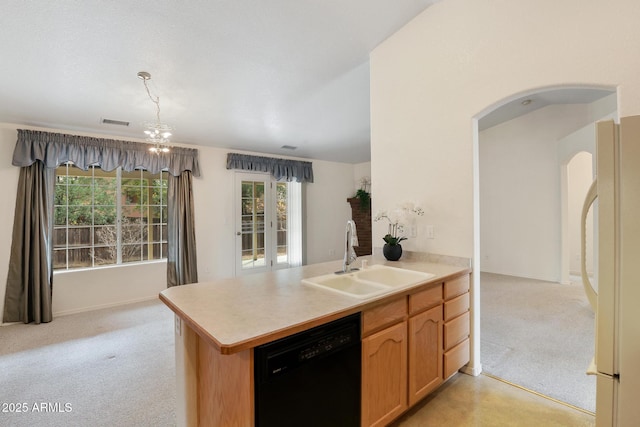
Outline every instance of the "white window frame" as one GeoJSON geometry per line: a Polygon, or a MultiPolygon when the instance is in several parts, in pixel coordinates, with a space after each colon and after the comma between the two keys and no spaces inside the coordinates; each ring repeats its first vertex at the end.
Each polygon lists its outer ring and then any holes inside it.
{"type": "MultiPolygon", "coordinates": [[[[115,225],[116,229],[116,263],[95,264],[95,258],[91,256],[91,266],[69,267],[69,251],[75,249],[87,249],[91,250],[95,247],[94,232],[96,225],[93,221],[90,225],[86,225],[91,229],[90,245],[72,246],[69,243],[69,228],[68,209],[69,207],[67,198],[67,205],[54,205],[54,211],[57,206],[67,206],[67,220],[65,225],[61,227],[54,224],[54,230],[57,228],[65,228],[67,235],[65,246],[52,249],[54,253],[58,251],[64,251],[65,255],[65,267],[54,267],[54,272],[60,272],[92,269],[166,261],[167,255],[163,248],[163,244],[167,244],[167,238],[163,234],[162,229],[167,223],[167,218],[162,218],[163,206],[167,211],[167,200],[163,200],[163,191],[160,192],[160,205],[155,205],[151,204],[151,200],[147,200],[147,204],[142,206],[148,208],[154,206],[158,206],[160,210],[161,220],[159,224],[159,228],[160,238],[154,240],[152,245],[147,248],[148,251],[153,251],[153,244],[160,244],[160,256],[152,259],[142,259],[138,261],[131,261],[123,262],[122,257],[122,215],[124,202],[122,195],[122,168],[118,167],[115,171],[116,186],[115,193],[116,221],[115,225]]],[[[66,163],[57,167],[66,169],[66,176],[70,175],[70,168],[74,167],[72,163],[66,163]]],[[[162,171],[158,174],[153,174],[154,177],[159,175],[160,179],[166,179],[167,171],[162,171]]],[[[100,166],[91,166],[91,177],[95,179],[95,172],[96,168],[101,170],[100,166]]],[[[92,199],[91,208],[95,206],[94,194],[92,191],[92,199]]],[[[141,227],[149,227],[155,224],[141,224],[141,227]]],[[[136,168],[136,172],[144,172],[136,168]]],[[[76,176],[72,172],[70,176],[76,176]]],[[[111,172],[103,171],[107,174],[111,172]]],[[[140,243],[141,246],[145,243],[140,243]]]]}

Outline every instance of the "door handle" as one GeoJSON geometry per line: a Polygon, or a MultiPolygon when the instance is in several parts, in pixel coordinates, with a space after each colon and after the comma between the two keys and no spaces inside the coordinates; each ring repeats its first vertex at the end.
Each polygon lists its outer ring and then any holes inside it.
{"type": "Polygon", "coordinates": [[[237,236],[240,236],[241,234],[240,230],[239,232],[238,230],[236,233],[237,236]]]}

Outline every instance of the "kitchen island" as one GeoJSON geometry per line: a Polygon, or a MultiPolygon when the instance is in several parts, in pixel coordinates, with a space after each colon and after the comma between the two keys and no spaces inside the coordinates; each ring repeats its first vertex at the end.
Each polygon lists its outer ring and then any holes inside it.
{"type": "Polygon", "coordinates": [[[303,279],[323,275],[339,270],[343,264],[337,261],[166,289],[160,293],[160,298],[176,315],[176,374],[178,383],[176,416],[178,425],[227,425],[250,426],[254,424],[254,407],[253,348],[356,313],[362,313],[363,376],[362,385],[363,425],[371,425],[393,419],[441,383],[469,360],[468,336],[469,332],[468,297],[470,271],[468,261],[456,259],[457,263],[445,264],[439,258],[423,254],[406,254],[402,261],[391,262],[375,257],[361,257],[371,264],[381,264],[435,274],[431,279],[408,288],[395,289],[382,295],[361,299],[301,283],[303,279]],[[395,336],[389,341],[398,345],[398,355],[399,375],[405,383],[399,390],[398,400],[387,405],[376,402],[375,408],[381,408],[385,413],[374,414],[368,404],[367,393],[377,382],[376,377],[386,373],[365,371],[369,365],[366,355],[375,356],[377,347],[386,343],[387,332],[395,336]],[[407,375],[411,361],[428,360],[412,354],[419,339],[411,340],[412,331],[418,334],[422,332],[432,348],[427,371],[437,373],[437,378],[429,378],[427,386],[420,386],[424,381],[423,368],[418,375],[407,375]],[[416,397],[407,396],[406,389],[416,391],[416,397]],[[418,321],[433,328],[416,328],[418,321]]]}

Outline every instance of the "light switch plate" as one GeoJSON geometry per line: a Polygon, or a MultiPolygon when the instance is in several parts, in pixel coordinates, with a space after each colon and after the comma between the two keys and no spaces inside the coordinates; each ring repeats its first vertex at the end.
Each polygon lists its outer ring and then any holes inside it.
{"type": "Polygon", "coordinates": [[[427,239],[434,239],[434,229],[433,225],[429,225],[427,226],[426,227],[426,235],[427,239]]]}

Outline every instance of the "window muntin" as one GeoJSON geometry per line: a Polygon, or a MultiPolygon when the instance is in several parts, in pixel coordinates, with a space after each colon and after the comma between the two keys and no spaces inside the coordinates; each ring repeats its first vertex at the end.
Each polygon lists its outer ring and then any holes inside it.
{"type": "Polygon", "coordinates": [[[54,270],[94,267],[166,258],[167,178],[166,171],[156,175],[143,170],[128,172],[118,169],[108,173],[96,166],[84,171],[70,164],[58,166],[56,173],[54,210],[53,257],[54,270]]]}

